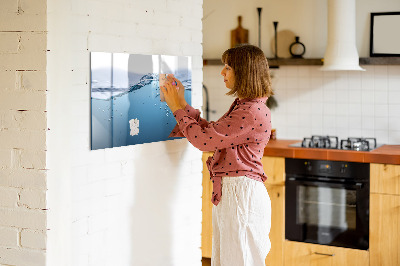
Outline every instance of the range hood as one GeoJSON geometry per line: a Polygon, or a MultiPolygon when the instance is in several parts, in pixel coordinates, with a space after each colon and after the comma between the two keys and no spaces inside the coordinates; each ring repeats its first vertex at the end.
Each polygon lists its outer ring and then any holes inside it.
{"type": "Polygon", "coordinates": [[[355,17],[356,13],[355,6],[356,8],[355,0],[328,0],[328,40],[327,47],[325,52],[323,65],[319,70],[326,71],[334,71],[347,70],[366,71],[359,66],[359,57],[356,46],[356,21],[355,17]]]}

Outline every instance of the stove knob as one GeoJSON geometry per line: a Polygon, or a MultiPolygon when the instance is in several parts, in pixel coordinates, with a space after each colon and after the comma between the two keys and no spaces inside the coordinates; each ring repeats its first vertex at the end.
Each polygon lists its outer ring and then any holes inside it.
{"type": "Polygon", "coordinates": [[[342,164],[340,171],[341,174],[344,174],[345,173],[347,168],[347,164],[342,164]]]}
{"type": "Polygon", "coordinates": [[[310,162],[306,162],[305,165],[306,165],[306,169],[307,171],[311,171],[312,169],[311,163],[310,162]]]}

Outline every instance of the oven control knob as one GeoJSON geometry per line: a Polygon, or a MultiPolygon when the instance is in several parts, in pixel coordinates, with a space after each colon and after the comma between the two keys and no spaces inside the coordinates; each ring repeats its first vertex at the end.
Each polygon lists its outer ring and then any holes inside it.
{"type": "Polygon", "coordinates": [[[345,173],[347,168],[347,164],[342,164],[340,171],[341,174],[344,174],[345,173]]]}
{"type": "Polygon", "coordinates": [[[311,171],[312,169],[311,162],[305,162],[305,167],[307,171],[311,171]]]}

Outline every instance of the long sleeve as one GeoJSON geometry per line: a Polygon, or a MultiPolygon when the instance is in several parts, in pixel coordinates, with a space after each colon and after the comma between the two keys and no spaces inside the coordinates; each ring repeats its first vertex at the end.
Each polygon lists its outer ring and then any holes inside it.
{"type": "MultiPolygon", "coordinates": [[[[187,104],[184,110],[186,115],[187,115],[192,118],[199,123],[200,126],[205,127],[209,125],[209,122],[206,120],[200,117],[200,112],[198,109],[194,109],[193,107],[188,104],[187,104]]],[[[180,130],[178,123],[173,129],[170,134],[169,137],[185,137],[180,130]]]]}
{"type": "MultiPolygon", "coordinates": [[[[202,125],[192,117],[187,114],[184,110],[180,109],[174,112],[174,116],[178,122],[180,131],[191,143],[194,146],[202,151],[207,151],[219,149],[230,148],[234,149],[235,146],[254,141],[251,131],[254,131],[257,122],[254,116],[251,112],[249,108],[235,108],[227,115],[223,117],[217,122],[210,123],[206,126],[202,125]]],[[[262,122],[261,124],[258,126],[262,126],[262,122]]]]}

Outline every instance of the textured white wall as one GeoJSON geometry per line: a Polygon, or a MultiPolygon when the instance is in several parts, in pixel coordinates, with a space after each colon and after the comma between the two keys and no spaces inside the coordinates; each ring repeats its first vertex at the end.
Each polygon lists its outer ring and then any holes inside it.
{"type": "Polygon", "coordinates": [[[0,8],[0,172],[0,265],[44,265],[46,257],[46,165],[46,71],[46,0],[35,1],[35,6],[25,1],[0,1],[0,8]]]}
{"type": "Polygon", "coordinates": [[[53,0],[48,2],[48,88],[48,166],[49,170],[48,181],[49,226],[47,265],[54,265],[201,265],[201,189],[202,174],[201,153],[190,146],[185,139],[94,151],[90,151],[90,108],[89,51],[95,51],[178,55],[193,56],[193,87],[192,102],[195,107],[201,106],[202,60],[202,0],[154,0],[146,1],[124,0],[53,0]]]}

